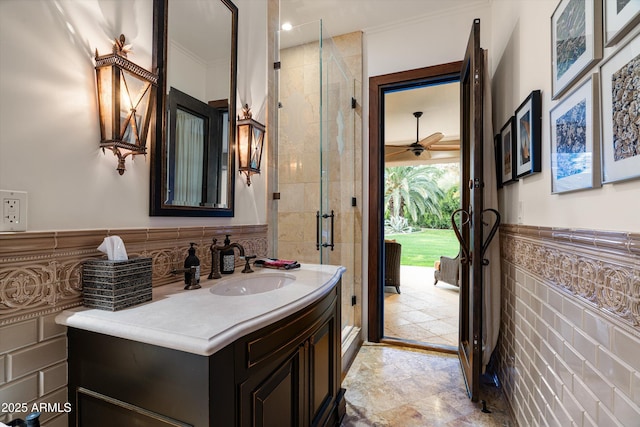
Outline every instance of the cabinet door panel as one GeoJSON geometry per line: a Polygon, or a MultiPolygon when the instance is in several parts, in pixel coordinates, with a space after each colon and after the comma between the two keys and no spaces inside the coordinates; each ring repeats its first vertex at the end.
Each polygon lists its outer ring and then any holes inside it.
{"type": "Polygon", "coordinates": [[[311,381],[310,388],[311,394],[310,398],[311,403],[312,425],[323,425],[328,415],[328,409],[335,398],[336,382],[335,371],[336,367],[335,355],[337,350],[335,347],[335,319],[331,318],[313,334],[310,340],[310,363],[311,381]]]}
{"type": "Polygon", "coordinates": [[[257,372],[240,386],[241,412],[241,425],[255,427],[291,427],[303,425],[301,410],[302,405],[301,394],[301,382],[303,377],[301,368],[303,348],[297,351],[278,368],[272,371],[267,369],[257,372]]]}

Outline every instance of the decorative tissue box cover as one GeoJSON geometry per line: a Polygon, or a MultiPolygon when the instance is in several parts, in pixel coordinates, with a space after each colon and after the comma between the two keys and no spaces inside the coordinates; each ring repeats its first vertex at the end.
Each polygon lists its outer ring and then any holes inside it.
{"type": "Polygon", "coordinates": [[[136,305],[152,299],[152,258],[133,258],[125,261],[115,261],[99,259],[86,261],[83,265],[83,302],[86,307],[115,311],[136,305]]]}

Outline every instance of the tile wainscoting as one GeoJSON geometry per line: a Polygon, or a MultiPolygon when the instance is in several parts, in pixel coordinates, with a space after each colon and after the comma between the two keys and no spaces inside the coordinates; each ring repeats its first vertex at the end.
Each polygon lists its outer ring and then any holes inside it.
{"type": "Polygon", "coordinates": [[[499,341],[498,374],[502,381],[507,399],[520,426],[538,425],[559,426],[636,426],[640,417],[640,286],[640,235],[631,233],[560,229],[527,226],[505,225],[501,227],[502,277],[501,335],[499,341]]]}
{"type": "MultiPolygon", "coordinates": [[[[67,354],[66,329],[54,323],[55,315],[65,309],[81,305],[81,269],[83,261],[103,256],[97,249],[105,236],[119,235],[124,241],[129,257],[151,257],[153,261],[153,285],[158,286],[178,281],[182,278],[171,273],[172,268],[182,268],[191,241],[197,244],[197,254],[201,261],[202,274],[207,277],[211,266],[210,246],[214,237],[220,244],[228,233],[232,240],[243,245],[247,254],[267,256],[267,225],[244,226],[163,228],[13,233],[0,234],[0,403],[27,404],[28,411],[0,412],[0,421],[5,422],[29,412],[34,404],[49,403],[51,411],[44,411],[41,418],[45,427],[67,426],[67,417],[63,407],[67,400],[67,354]]],[[[237,267],[242,267],[243,261],[237,260],[237,267]]]]}

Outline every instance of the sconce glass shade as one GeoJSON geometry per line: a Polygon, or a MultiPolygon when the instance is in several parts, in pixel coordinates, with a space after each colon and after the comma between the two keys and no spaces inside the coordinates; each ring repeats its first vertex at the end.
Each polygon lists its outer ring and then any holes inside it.
{"type": "Polygon", "coordinates": [[[125,170],[124,162],[127,155],[146,154],[146,141],[155,98],[158,77],[127,59],[128,46],[124,46],[125,38],[123,34],[115,42],[112,54],[99,56],[97,51],[95,56],[99,115],[101,135],[100,147],[104,150],[111,149],[118,158],[118,165],[117,170],[121,176],[125,170]]]}
{"type": "Polygon", "coordinates": [[[265,132],[265,126],[251,118],[251,113],[247,104],[243,109],[243,117],[239,119],[237,123],[238,135],[238,141],[239,165],[238,169],[240,173],[245,173],[247,177],[247,185],[251,186],[251,175],[260,173],[261,160],[263,148],[265,132]]]}

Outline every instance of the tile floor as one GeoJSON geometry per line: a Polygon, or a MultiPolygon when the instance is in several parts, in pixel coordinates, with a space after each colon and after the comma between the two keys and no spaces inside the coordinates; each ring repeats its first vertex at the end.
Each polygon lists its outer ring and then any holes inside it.
{"type": "Polygon", "coordinates": [[[440,282],[434,287],[434,269],[429,267],[401,266],[401,282],[400,290],[401,294],[397,294],[394,287],[385,287],[384,312],[384,337],[396,338],[430,344],[453,346],[457,348],[458,343],[459,299],[459,289],[444,282],[440,282]]]}
{"type": "Polygon", "coordinates": [[[379,344],[365,343],[358,353],[343,382],[343,387],[347,390],[345,395],[347,411],[341,427],[410,427],[447,426],[456,427],[497,426],[512,427],[516,425],[511,418],[505,401],[500,390],[488,385],[481,386],[481,399],[486,401],[487,409],[492,413],[483,413],[481,404],[471,402],[467,396],[459,362],[457,356],[417,349],[379,344]]]}

